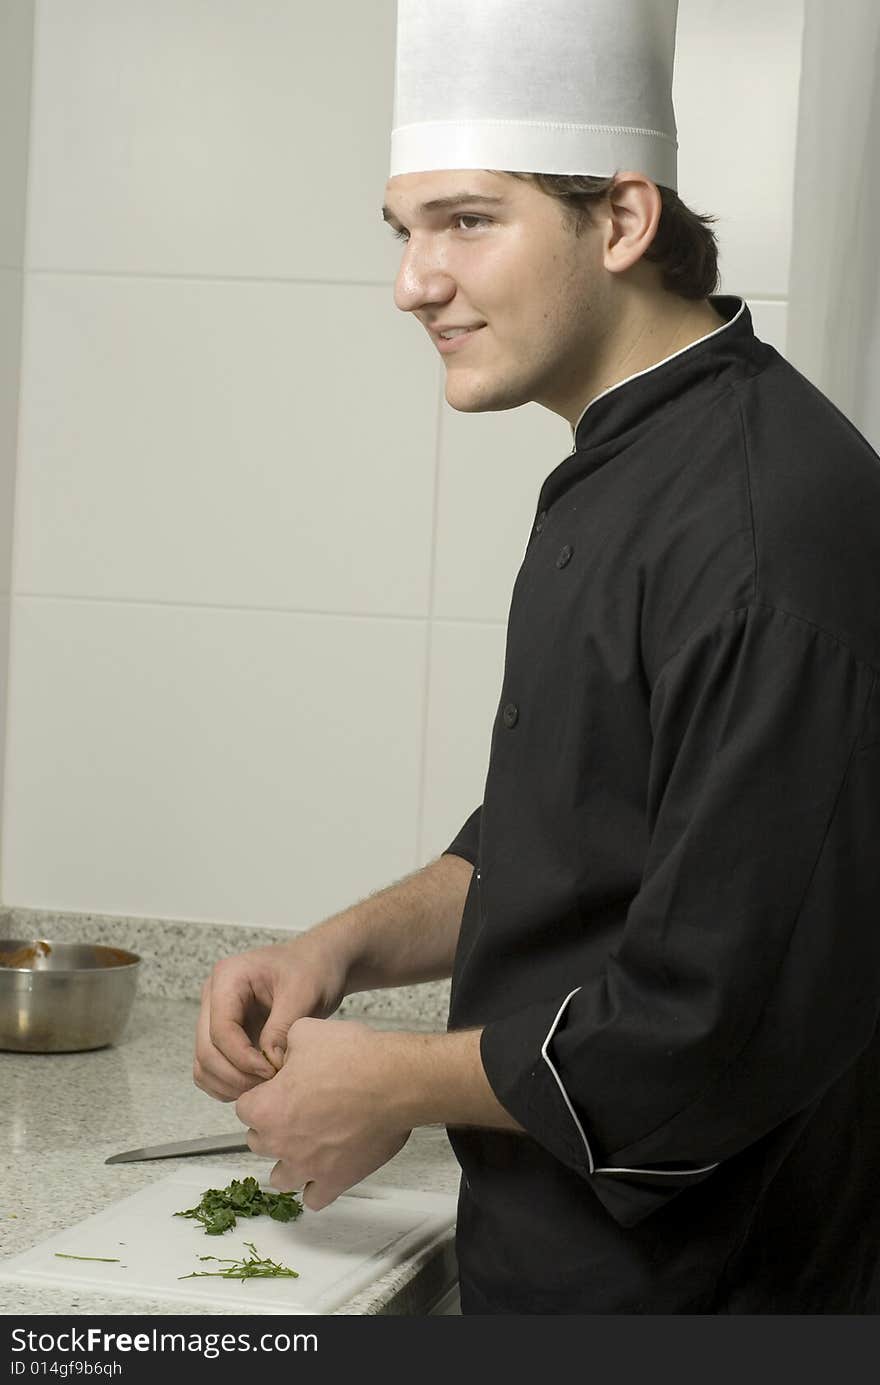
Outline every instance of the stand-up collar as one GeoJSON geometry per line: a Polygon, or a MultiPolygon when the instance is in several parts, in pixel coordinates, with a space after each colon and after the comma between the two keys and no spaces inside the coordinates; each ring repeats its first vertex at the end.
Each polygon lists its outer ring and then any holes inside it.
{"type": "Polygon", "coordinates": [[[751,315],[745,301],[737,296],[711,296],[708,301],[725,321],[721,327],[647,369],[630,376],[601,393],[585,409],[573,430],[574,444],[571,455],[546,478],[541,496],[541,506],[546,506],[577,477],[595,469],[631,443],[656,420],[657,411],[680,401],[697,387],[714,381],[726,374],[752,373],[766,361],[767,347],[755,337],[751,315]]]}
{"type": "Polygon", "coordinates": [[[652,366],[627,377],[595,397],[582,413],[573,431],[575,450],[591,450],[636,425],[657,406],[698,382],[716,375],[734,360],[741,360],[744,350],[754,338],[751,316],[745,301],[737,297],[716,296],[708,299],[716,312],[725,319],[724,325],[652,366]]]}

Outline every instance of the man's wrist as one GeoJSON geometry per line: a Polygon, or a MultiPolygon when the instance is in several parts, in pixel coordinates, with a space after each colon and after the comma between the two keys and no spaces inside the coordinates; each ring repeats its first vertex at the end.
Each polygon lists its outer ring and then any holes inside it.
{"type": "Polygon", "coordinates": [[[480,1029],[439,1034],[395,1033],[383,1031],[387,1060],[384,1070],[387,1078],[389,1105],[404,1128],[432,1125],[469,1126],[522,1132],[523,1128],[499,1102],[486,1076],[480,1053],[480,1029]]]}

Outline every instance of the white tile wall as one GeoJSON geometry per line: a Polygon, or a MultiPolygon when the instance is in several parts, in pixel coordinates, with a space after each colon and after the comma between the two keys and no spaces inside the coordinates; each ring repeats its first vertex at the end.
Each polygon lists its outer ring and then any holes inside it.
{"type": "Polygon", "coordinates": [[[427,725],[421,859],[425,861],[444,851],[472,811],[482,802],[490,748],[491,732],[501,692],[507,623],[470,622],[438,620],[433,623],[427,725]]]}
{"type": "Polygon", "coordinates": [[[32,274],[20,445],[15,587],[21,592],[372,614],[428,614],[437,401],[437,365],[428,345],[413,351],[412,326],[393,307],[388,287],[32,274]]]}
{"type": "Polygon", "coordinates": [[[787,307],[785,302],[770,302],[753,299],[747,299],[757,337],[775,348],[781,355],[786,356],[787,307]]]}
{"type": "Polygon", "coordinates": [[[804,0],[739,0],[680,0],[673,93],[679,136],[679,194],[698,213],[716,215],[723,283],[751,298],[779,298],[787,295],[804,0]]]}
{"type": "Polygon", "coordinates": [[[16,601],[3,872],[7,901],[51,908],[299,928],[307,926],[413,869],[417,845],[426,635],[425,622],[18,597],[16,601]]]}
{"type": "MultiPolygon", "coordinates": [[[[0,670],[0,765],[5,783],[6,774],[7,714],[8,689],[10,684],[9,673],[10,623],[11,599],[4,593],[0,598],[0,649],[3,661],[0,670]]],[[[7,824],[5,816],[5,804],[3,795],[0,795],[0,899],[5,899],[5,884],[2,873],[2,845],[7,824]]]]}
{"type": "MultiPolygon", "coordinates": [[[[10,591],[12,558],[13,512],[15,486],[20,370],[23,275],[21,269],[0,268],[0,595],[8,595],[10,591]]],[[[5,683],[6,658],[4,645],[0,645],[3,654],[0,660],[1,681],[5,683]]]]}
{"type": "Polygon", "coordinates": [[[34,7],[33,0],[4,0],[0,7],[0,268],[20,268],[22,264],[25,226],[26,184],[28,161],[28,138],[33,47],[34,7]]]}
{"type": "Polygon", "coordinates": [[[572,431],[568,422],[533,403],[509,411],[478,414],[457,412],[444,403],[440,425],[440,455],[437,513],[437,556],[434,615],[445,620],[507,621],[513,581],[525,551],[543,479],[572,451],[572,431]]]}
{"type": "MultiPolygon", "coordinates": [[[[5,773],[7,688],[10,674],[9,638],[15,484],[24,278],[23,274],[34,15],[33,0],[5,0],[0,6],[0,784],[5,773]]],[[[0,899],[3,895],[3,881],[0,873],[0,899]]],[[[0,812],[0,838],[3,830],[3,818],[0,812]]]]}
{"type": "MultiPolygon", "coordinates": [[[[502,676],[507,608],[543,479],[571,449],[568,424],[533,405],[505,414],[459,415],[442,401],[442,370],[419,328],[394,310],[390,292],[399,248],[378,219],[386,177],[392,91],[394,0],[329,0],[318,7],[268,0],[41,0],[37,7],[21,426],[17,484],[8,768],[4,785],[3,903],[303,928],[422,864],[443,849],[481,798],[502,676]]],[[[681,0],[676,78],[681,196],[699,211],[717,213],[724,291],[747,297],[759,335],[783,351],[802,0],[729,5],[681,0]]]]}
{"type": "Polygon", "coordinates": [[[286,277],[310,280],[389,282],[394,271],[396,245],[379,215],[388,168],[393,87],[395,0],[294,0],[44,0],[38,7],[36,91],[32,140],[32,188],[29,261],[31,267],[198,276],[286,277]]]}

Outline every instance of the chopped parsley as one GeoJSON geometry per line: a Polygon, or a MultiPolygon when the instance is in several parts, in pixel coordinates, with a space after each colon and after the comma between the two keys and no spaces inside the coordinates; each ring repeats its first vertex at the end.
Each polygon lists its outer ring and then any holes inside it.
{"type": "Polygon", "coordinates": [[[219,1235],[235,1226],[238,1217],[252,1217],[265,1214],[280,1222],[288,1222],[300,1216],[304,1207],[294,1192],[280,1193],[263,1190],[255,1178],[247,1177],[243,1180],[234,1180],[223,1190],[212,1189],[206,1190],[197,1206],[173,1214],[196,1219],[202,1223],[207,1235],[219,1235]]]}
{"type": "Polygon", "coordinates": [[[244,1242],[245,1246],[252,1252],[250,1258],[227,1259],[211,1256],[199,1256],[201,1262],[212,1261],[228,1266],[220,1271],[199,1271],[178,1277],[182,1279],[194,1277],[223,1277],[229,1279],[235,1279],[289,1277],[299,1277],[298,1272],[268,1259],[260,1258],[253,1242],[244,1242]]]}

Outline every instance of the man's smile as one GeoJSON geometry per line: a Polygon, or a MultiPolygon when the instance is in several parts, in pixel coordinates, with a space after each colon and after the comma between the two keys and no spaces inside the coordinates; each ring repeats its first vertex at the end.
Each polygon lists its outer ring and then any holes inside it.
{"type": "Polygon", "coordinates": [[[440,352],[444,354],[460,349],[487,324],[482,324],[474,327],[452,327],[440,329],[430,329],[440,352]],[[443,335],[447,333],[452,335],[443,335]]]}

